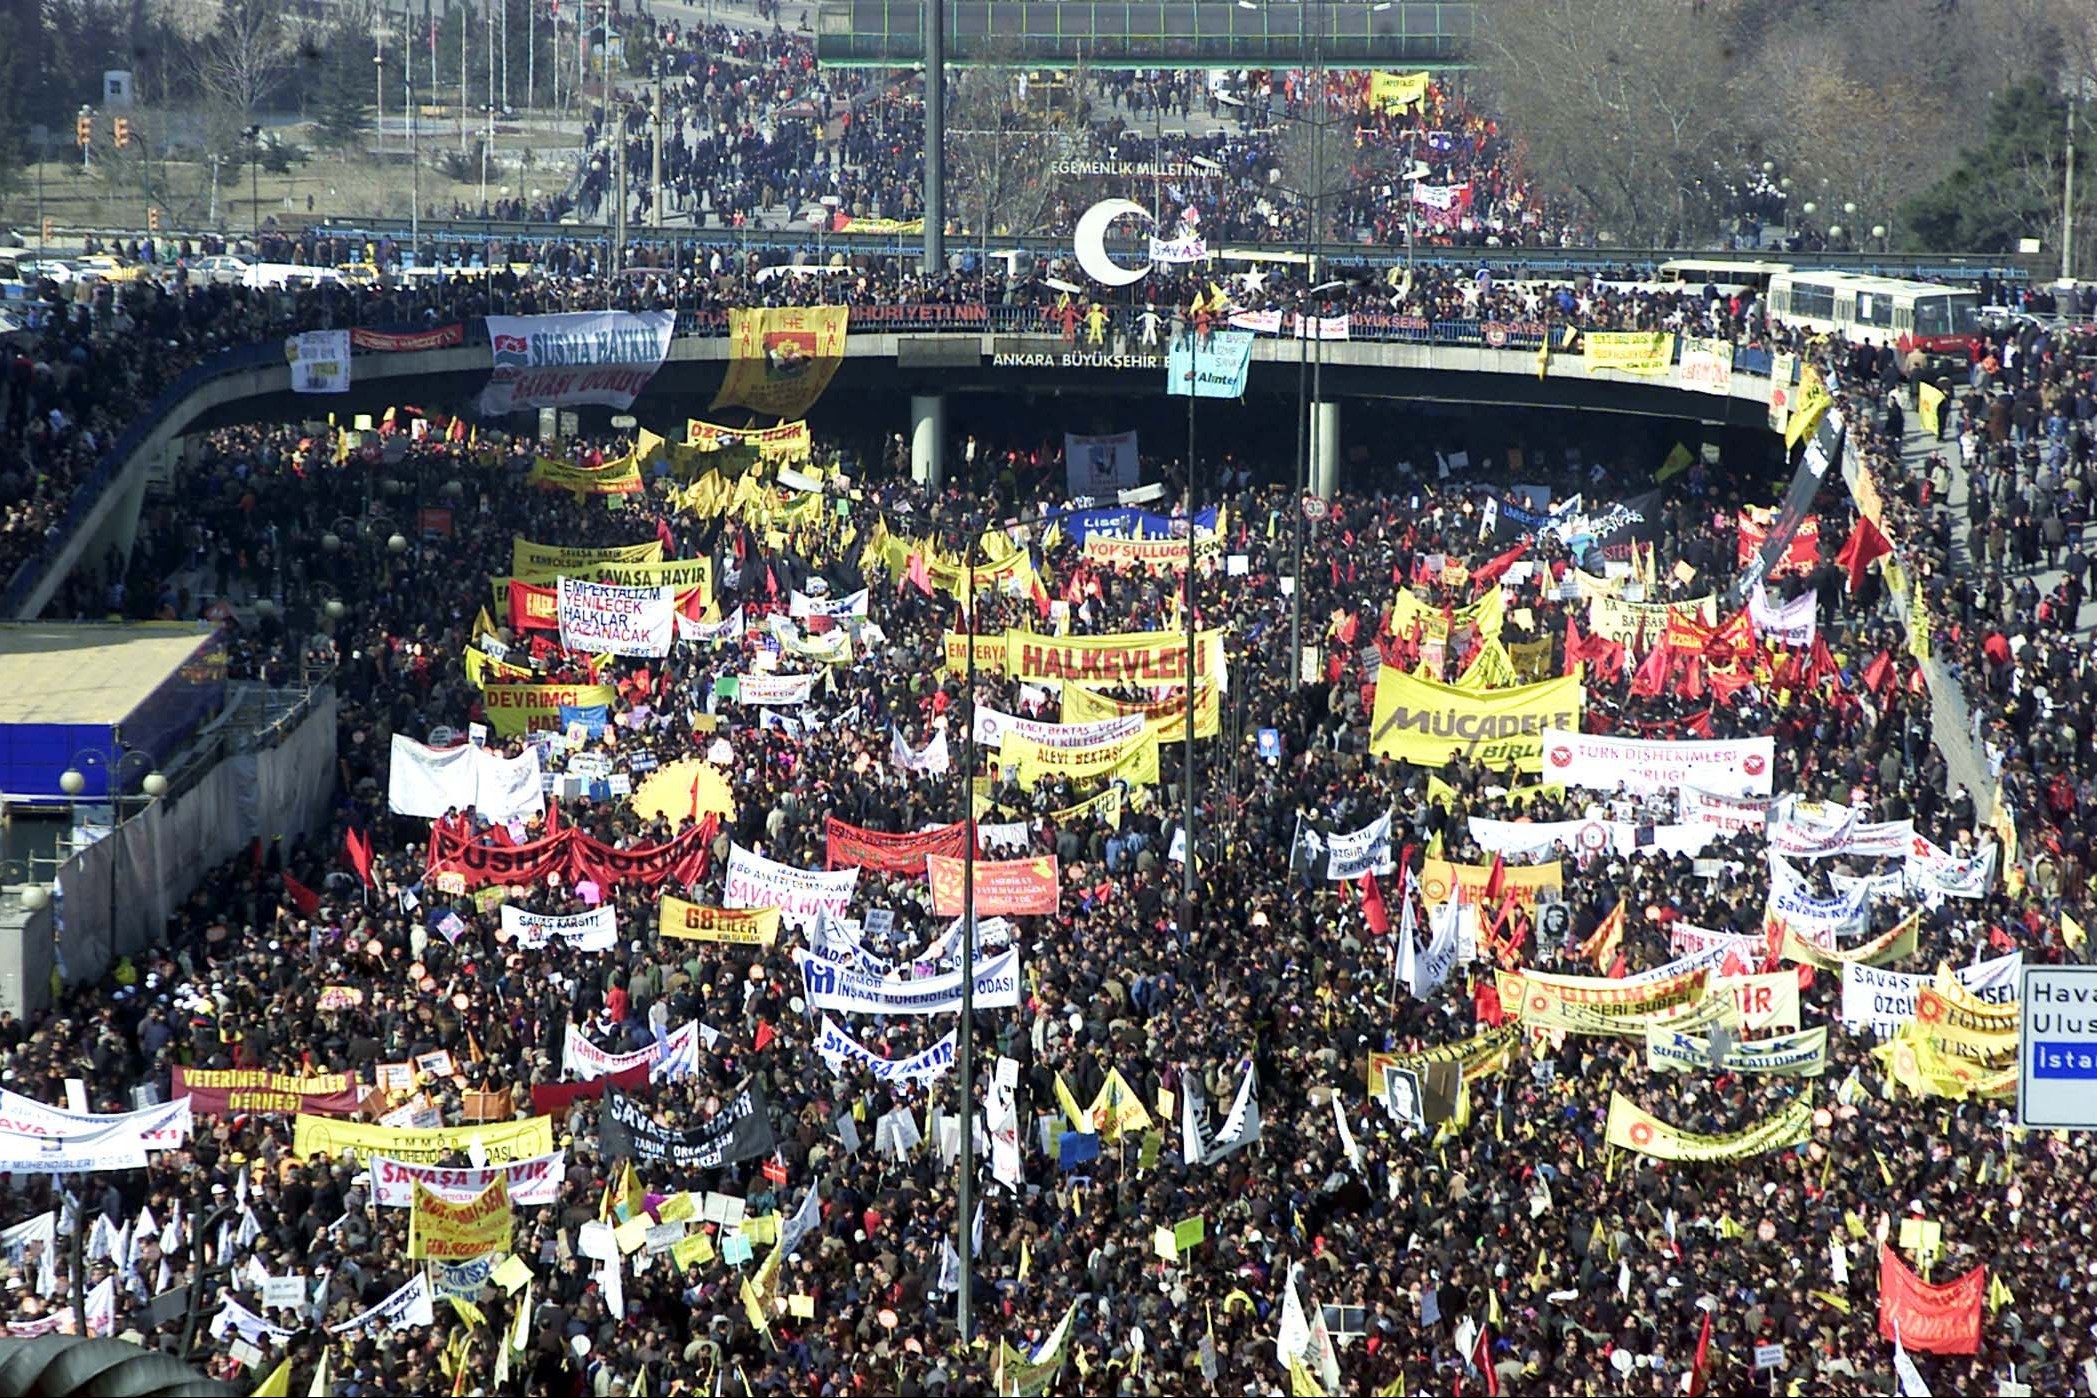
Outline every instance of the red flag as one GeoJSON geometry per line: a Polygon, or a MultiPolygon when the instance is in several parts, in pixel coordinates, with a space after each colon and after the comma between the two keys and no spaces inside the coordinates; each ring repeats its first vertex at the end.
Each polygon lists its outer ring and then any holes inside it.
{"type": "Polygon", "coordinates": [[[353,828],[345,834],[345,847],[348,860],[366,886],[370,886],[373,853],[369,838],[361,832],[353,828]]]}
{"type": "Polygon", "coordinates": [[[1643,697],[1656,697],[1665,691],[1673,657],[1673,648],[1664,642],[1652,650],[1636,671],[1630,689],[1631,695],[1643,697]]]}
{"type": "Polygon", "coordinates": [[[676,558],[676,542],[665,520],[658,518],[656,522],[657,537],[662,547],[664,560],[672,560],[676,558]]]}
{"type": "Polygon", "coordinates": [[[776,1154],[765,1161],[760,1168],[764,1178],[774,1184],[783,1185],[788,1181],[788,1171],[786,1165],[776,1154]]]}
{"type": "Polygon", "coordinates": [[[1050,616],[1052,608],[1052,599],[1037,572],[1030,572],[1030,594],[1040,616],[1044,621],[1050,616]]]}
{"type": "Polygon", "coordinates": [[[754,1051],[761,1052],[776,1039],[776,1032],[767,1021],[760,1019],[754,1038],[754,1051]]]}
{"type": "Polygon", "coordinates": [[[264,865],[264,845],[262,839],[258,836],[251,841],[249,853],[250,859],[251,871],[260,872],[264,865]]]}
{"type": "Polygon", "coordinates": [[[312,917],[318,914],[320,900],[318,893],[304,884],[287,871],[283,876],[284,889],[293,904],[303,916],[312,917]]]}
{"type": "Polygon", "coordinates": [[[1491,1335],[1489,1326],[1481,1326],[1478,1337],[1468,1358],[1480,1371],[1485,1381],[1485,1391],[1489,1398],[1497,1398],[1500,1392],[1500,1384],[1491,1356],[1491,1335]]]}
{"type": "Polygon", "coordinates": [[[1491,981],[1481,979],[1473,989],[1474,1009],[1474,1018],[1490,1027],[1499,1027],[1506,1019],[1496,987],[1491,981]]]}
{"type": "Polygon", "coordinates": [[[927,597],[933,596],[935,592],[926,559],[921,551],[914,551],[910,555],[906,571],[906,582],[917,587],[927,597]]]}
{"type": "Polygon", "coordinates": [[[1506,868],[1502,854],[1496,853],[1481,892],[1480,903],[1503,899],[1506,885],[1506,868]]]}
{"type": "Polygon", "coordinates": [[[1890,553],[1892,549],[1888,540],[1869,518],[1861,516],[1836,560],[1847,572],[1849,590],[1854,593],[1860,585],[1866,570],[1873,561],[1890,553]]]}
{"type": "Polygon", "coordinates": [[[1568,613],[1565,641],[1565,657],[1563,671],[1564,675],[1573,675],[1583,658],[1584,644],[1576,620],[1572,615],[1568,613]]]}
{"type": "Polygon", "coordinates": [[[1390,925],[1385,903],[1373,872],[1364,872],[1359,879],[1365,918],[1371,931],[1379,935],[1388,934],[1390,925]]]}
{"type": "Polygon", "coordinates": [[[1880,693],[1893,679],[1893,662],[1889,651],[1882,649],[1878,654],[1864,669],[1862,678],[1867,689],[1875,695],[1880,693]]]}
{"type": "Polygon", "coordinates": [[[1470,581],[1475,589],[1482,590],[1494,583],[1502,574],[1525,554],[1530,547],[1530,541],[1524,540],[1500,555],[1496,556],[1471,572],[1470,581]]]}
{"type": "Polygon", "coordinates": [[[1708,1370],[1708,1354],[1712,1325],[1712,1313],[1707,1310],[1703,1316],[1699,1338],[1693,1359],[1688,1392],[1691,1398],[1696,1398],[1704,1392],[1708,1370]]]}

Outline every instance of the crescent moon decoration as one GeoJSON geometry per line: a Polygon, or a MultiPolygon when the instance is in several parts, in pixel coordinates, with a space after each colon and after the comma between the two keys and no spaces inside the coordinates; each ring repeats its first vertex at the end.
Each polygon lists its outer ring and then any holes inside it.
{"type": "Polygon", "coordinates": [[[1094,204],[1079,217],[1073,237],[1075,256],[1081,268],[1096,281],[1110,287],[1128,286],[1142,279],[1150,269],[1148,263],[1137,269],[1126,268],[1111,260],[1105,249],[1105,233],[1115,220],[1124,216],[1137,216],[1151,223],[1151,214],[1143,205],[1125,198],[1110,198],[1094,204]]]}

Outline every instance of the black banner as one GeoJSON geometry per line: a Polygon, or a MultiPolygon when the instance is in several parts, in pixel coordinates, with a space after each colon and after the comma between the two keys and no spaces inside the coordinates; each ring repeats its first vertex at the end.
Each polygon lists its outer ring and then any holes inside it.
{"type": "Polygon", "coordinates": [[[1737,577],[1732,593],[1732,601],[1737,607],[1785,556],[1810,511],[1822,481],[1832,469],[1840,479],[1840,466],[1844,447],[1845,429],[1842,414],[1832,408],[1823,415],[1812,436],[1806,441],[1788,491],[1764,538],[1762,548],[1737,577]]]}
{"type": "Polygon", "coordinates": [[[714,1169],[769,1154],[777,1145],[761,1089],[753,1083],[724,1105],[718,1113],[699,1127],[680,1132],[655,1123],[641,1103],[615,1087],[607,1087],[600,1110],[599,1133],[602,1155],[608,1160],[633,1159],[699,1169],[714,1169]]]}
{"type": "Polygon", "coordinates": [[[1609,560],[1629,561],[1632,543],[1650,544],[1658,540],[1663,516],[1663,492],[1655,490],[1607,506],[1582,518],[1574,532],[1591,534],[1594,546],[1609,560]]]}

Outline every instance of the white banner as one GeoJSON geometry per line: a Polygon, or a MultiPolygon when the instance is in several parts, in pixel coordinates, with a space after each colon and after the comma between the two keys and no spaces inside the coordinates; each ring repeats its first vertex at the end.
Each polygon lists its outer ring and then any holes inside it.
{"type": "Polygon", "coordinates": [[[1800,803],[1791,807],[1791,818],[1771,822],[1766,829],[1769,848],[1785,857],[1807,859],[1852,855],[1863,857],[1901,857],[1910,853],[1915,837],[1912,821],[1860,822],[1852,809],[1830,803],[1822,807],[1825,817],[1803,814],[1822,803],[1800,803]]]}
{"type": "Polygon", "coordinates": [[[794,618],[806,618],[819,617],[836,619],[868,616],[870,590],[862,589],[846,597],[835,599],[819,599],[808,597],[797,590],[790,593],[789,615],[794,618]]]}
{"type": "Polygon", "coordinates": [[[879,1082],[935,1082],[953,1067],[958,1031],[951,1031],[931,1047],[907,1058],[893,1059],[876,1054],[864,1047],[826,1014],[815,1047],[835,1076],[844,1076],[846,1063],[862,1065],[879,1082]]]}
{"type": "Polygon", "coordinates": [[[1127,740],[1144,730],[1145,716],[1139,713],[1077,723],[1051,723],[1003,713],[983,705],[977,705],[974,716],[975,739],[979,745],[1001,749],[1006,733],[1016,733],[1024,739],[1048,748],[1069,749],[1092,747],[1127,740]]]}
{"type": "Polygon", "coordinates": [[[668,353],[675,321],[673,312],[608,312],[487,317],[494,371],[479,403],[484,416],[502,416],[516,410],[596,404],[626,410],[660,367],[668,353]]]}
{"type": "Polygon", "coordinates": [[[566,1027],[562,1067],[583,1082],[626,1072],[644,1066],[649,1067],[651,1082],[692,1075],[697,1071],[698,1022],[694,1020],[660,1040],[627,1054],[614,1054],[600,1048],[584,1037],[572,1022],[566,1027]]]}
{"type": "Polygon", "coordinates": [[[1324,837],[1327,856],[1327,878],[1331,881],[1350,881],[1358,879],[1363,873],[1388,874],[1394,869],[1391,847],[1392,812],[1387,808],[1382,816],[1359,831],[1324,837]]]}
{"type": "Polygon", "coordinates": [[[669,585],[634,587],[561,576],[558,580],[557,613],[562,646],[577,653],[651,657],[666,656],[675,631],[676,604],[674,588],[669,585]]]}
{"type": "Polygon", "coordinates": [[[861,870],[855,867],[833,871],[804,870],[775,861],[734,844],[725,875],[722,906],[732,909],[779,908],[782,922],[797,928],[820,913],[843,919],[854,894],[861,870]]]}
{"type": "Polygon", "coordinates": [[[913,751],[904,740],[899,731],[892,733],[892,760],[897,767],[903,770],[926,775],[942,775],[950,770],[951,760],[946,735],[942,729],[922,750],[913,751]]]}
{"type": "Polygon", "coordinates": [[[433,1295],[427,1273],[418,1272],[412,1279],[371,1309],[340,1324],[328,1327],[328,1333],[339,1335],[379,1329],[391,1330],[427,1327],[434,1324],[433,1295]]]}
{"type": "MultiPolygon", "coordinates": [[[[919,1015],[956,1012],[960,1009],[962,977],[959,972],[900,981],[864,976],[797,948],[792,953],[801,970],[807,1002],[811,1008],[878,1015],[919,1015]]],[[[977,964],[974,988],[974,1007],[979,1010],[1017,1007],[1021,990],[1021,969],[1016,948],[977,964]]]]}
{"type": "Polygon", "coordinates": [[[348,392],[351,385],[351,337],[349,329],[302,332],[287,339],[285,345],[290,374],[291,391],[297,394],[335,394],[348,392]]]}
{"type": "MultiPolygon", "coordinates": [[[[1919,990],[1935,981],[1934,974],[1906,973],[1847,963],[1842,969],[1843,979],[1841,1013],[1844,1022],[1853,1032],[1866,1026],[1882,1036],[1896,1031],[1914,1018],[1919,990]]],[[[1953,971],[1955,976],[1968,991],[1993,1005],[2014,1004],[2022,963],[2022,952],[2016,952],[1953,971]]]]}
{"type": "Polygon", "coordinates": [[[408,1208],[413,1204],[413,1185],[418,1182],[448,1202],[460,1205],[474,1200],[500,1177],[506,1180],[508,1196],[514,1206],[535,1206],[555,1203],[564,1175],[564,1152],[557,1149],[554,1153],[481,1168],[451,1168],[404,1162],[376,1156],[371,1161],[372,1201],[376,1206],[408,1208]]]}
{"type": "Polygon", "coordinates": [[[1863,933],[1869,926],[1869,898],[1861,887],[1847,888],[1826,899],[1813,896],[1808,881],[1779,854],[1771,850],[1767,855],[1770,874],[1770,908],[1778,918],[1806,940],[1824,948],[1835,949],[1842,939],[1863,933]]]}
{"type": "Polygon", "coordinates": [[[1759,581],[1750,592],[1748,607],[1751,623],[1759,635],[1775,639],[1788,648],[1810,648],[1817,632],[1817,596],[1812,590],[1779,605],[1771,602],[1759,581]]]}
{"type": "Polygon", "coordinates": [[[1944,897],[1972,899],[1985,897],[1994,877],[1998,847],[1992,839],[1973,857],[1961,858],[1937,846],[1925,836],[1914,834],[1905,858],[1904,871],[1909,887],[1933,903],[1944,897]]]}
{"type": "Polygon", "coordinates": [[[1646,1033],[1646,1063],[1649,1070],[1686,1072],[1711,1071],[1818,1077],[1824,1070],[1827,1051],[1827,1025],[1818,1025],[1807,1031],[1748,1042],[1733,1042],[1714,1064],[1710,1039],[1648,1026],[1646,1033]]]}
{"type": "Polygon", "coordinates": [[[1713,993],[1732,994],[1739,1010],[1742,1028],[1754,1033],[1798,1030],[1800,1023],[1800,1006],[1797,974],[1794,968],[1786,967],[1778,971],[1737,976],[1719,976],[1711,982],[1713,993]]]}
{"type": "Polygon", "coordinates": [[[1677,381],[1683,388],[1719,395],[1729,395],[1733,368],[1733,345],[1728,339],[1685,335],[1681,339],[1681,351],[1677,368],[1677,381]]]}
{"type": "Polygon", "coordinates": [[[1414,203],[1424,208],[1445,212],[1457,209],[1465,200],[1469,192],[1469,182],[1447,185],[1432,185],[1416,181],[1412,186],[1412,198],[1414,203]]]}
{"type": "Polygon", "coordinates": [[[745,629],[743,609],[739,604],[731,614],[716,622],[695,622],[678,612],[676,620],[678,638],[712,643],[740,641],[745,629]]]}
{"type": "Polygon", "coordinates": [[[117,1126],[137,1131],[147,1150],[179,1149],[192,1135],[192,1117],[186,1096],[172,1103],[119,1114],[99,1115],[67,1112],[10,1090],[0,1089],[0,1133],[19,1136],[73,1138],[99,1137],[117,1126]]]}
{"type": "Polygon", "coordinates": [[[1095,497],[1134,487],[1139,483],[1138,438],[1135,430],[1116,434],[1089,436],[1065,433],[1065,448],[1067,488],[1071,495],[1095,497]]]}
{"type": "MultiPolygon", "coordinates": [[[[29,1175],[44,1174],[96,1173],[145,1168],[148,1162],[146,1145],[138,1127],[121,1126],[90,1135],[61,1136],[40,1136],[0,1135],[0,1173],[29,1175]]],[[[188,1099],[183,1098],[181,1104],[186,1111],[188,1099]]]]}
{"type": "Polygon", "coordinates": [[[1768,949],[1767,938],[1758,935],[1729,933],[1705,928],[1683,921],[1670,923],[1670,947],[1677,955],[1690,956],[1717,951],[1723,960],[1723,953],[1732,952],[1745,965],[1759,965],[1768,949]]]}
{"type": "Polygon", "coordinates": [[[1722,834],[1764,830],[1767,823],[1770,803],[1759,798],[1733,796],[1699,790],[1692,786],[1683,786],[1678,793],[1678,818],[1682,823],[1707,825],[1722,834]]]}
{"type": "Polygon", "coordinates": [[[472,806],[483,819],[503,825],[540,814],[545,808],[539,749],[530,745],[514,760],[466,742],[449,748],[434,748],[397,733],[391,737],[388,802],[391,812],[431,820],[472,806]]]}
{"type": "Polygon", "coordinates": [[[1298,314],[1289,318],[1294,337],[1303,340],[1334,341],[1348,341],[1351,337],[1351,317],[1347,315],[1316,317],[1309,317],[1298,314]]]}
{"type": "Polygon", "coordinates": [[[749,705],[787,707],[803,705],[810,699],[815,678],[813,674],[785,675],[742,674],[738,677],[737,696],[739,702],[749,705]]]}
{"type": "Polygon", "coordinates": [[[1550,733],[1543,742],[1545,779],[1611,792],[1621,787],[1636,792],[1660,792],[1687,786],[1728,795],[1769,795],[1773,789],[1774,737],[1713,741],[1660,741],[1571,733],[1550,733]]]}
{"type": "Polygon", "coordinates": [[[1561,844],[1575,853],[1597,853],[1610,842],[1606,822],[1581,820],[1539,822],[1511,821],[1471,815],[1467,821],[1472,839],[1488,854],[1497,854],[1509,859],[1522,859],[1549,854],[1561,844]],[[1583,845],[1579,839],[1582,829],[1595,830],[1592,846],[1583,845]]]}
{"type": "Polygon", "coordinates": [[[613,906],[606,904],[580,914],[560,916],[531,912],[506,904],[501,907],[501,929],[511,943],[522,949],[541,949],[557,938],[567,941],[582,951],[601,951],[613,949],[617,943],[617,917],[613,906]]]}

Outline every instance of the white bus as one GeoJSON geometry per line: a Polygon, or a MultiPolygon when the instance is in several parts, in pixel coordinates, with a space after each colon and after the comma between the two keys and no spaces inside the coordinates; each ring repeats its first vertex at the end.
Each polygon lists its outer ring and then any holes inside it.
{"type": "Polygon", "coordinates": [[[1979,296],[1975,290],[1835,271],[1794,270],[1772,275],[1769,286],[1769,315],[1786,325],[1819,333],[1840,333],[1850,340],[1893,346],[1903,353],[1915,348],[1934,356],[1962,356],[1972,336],[1981,330],[1979,296]]]}

